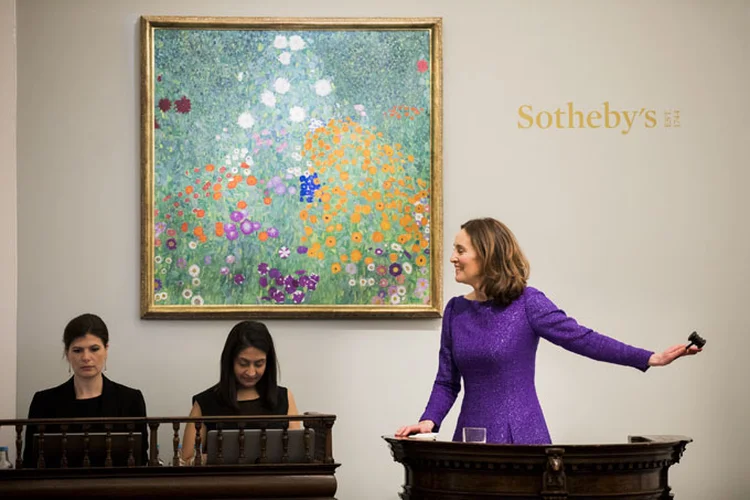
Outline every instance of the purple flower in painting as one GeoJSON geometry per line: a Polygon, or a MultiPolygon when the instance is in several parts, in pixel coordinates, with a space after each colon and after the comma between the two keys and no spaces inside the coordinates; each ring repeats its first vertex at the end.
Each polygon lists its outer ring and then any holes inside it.
{"type": "Polygon", "coordinates": [[[242,285],[245,281],[245,277],[241,274],[237,274],[234,276],[234,280],[235,284],[240,285],[242,285]]]}
{"type": "Polygon", "coordinates": [[[303,287],[307,287],[310,282],[311,284],[311,281],[309,277],[304,275],[300,277],[299,282],[299,286],[303,287]]]}
{"type": "Polygon", "coordinates": [[[296,273],[296,274],[301,276],[305,274],[306,274],[306,270],[298,270],[294,272],[296,273]]]}
{"type": "Polygon", "coordinates": [[[285,291],[287,294],[291,294],[295,292],[298,289],[295,287],[290,285],[286,285],[285,287],[285,291]]]}
{"type": "Polygon", "coordinates": [[[318,283],[320,279],[320,276],[314,273],[310,275],[310,279],[315,283],[318,283]]]}
{"type": "Polygon", "coordinates": [[[169,250],[175,250],[177,246],[176,240],[173,238],[171,238],[166,241],[166,245],[169,250]]]}
{"type": "Polygon", "coordinates": [[[402,272],[402,267],[400,264],[396,263],[392,263],[389,267],[389,273],[394,276],[399,276],[402,272]]]}
{"type": "Polygon", "coordinates": [[[166,230],[166,223],[164,222],[160,222],[155,225],[155,236],[158,236],[166,230]]]}
{"type": "Polygon", "coordinates": [[[253,231],[256,231],[261,229],[262,225],[261,223],[256,221],[252,221],[251,223],[252,225],[253,231]]]}
{"type": "Polygon", "coordinates": [[[233,211],[230,216],[230,219],[235,222],[240,222],[244,218],[244,214],[242,212],[238,211],[233,211]]]}
{"type": "Polygon", "coordinates": [[[404,251],[404,254],[407,259],[411,259],[412,257],[410,253],[406,251],[404,251]]]}
{"type": "Polygon", "coordinates": [[[228,267],[225,266],[221,268],[220,271],[222,275],[228,275],[230,271],[228,267]]]}
{"type": "Polygon", "coordinates": [[[259,284],[262,288],[266,288],[268,285],[268,281],[266,276],[261,276],[259,279],[259,284]]]}
{"type": "Polygon", "coordinates": [[[185,258],[184,257],[180,257],[177,261],[177,267],[180,268],[185,268],[187,263],[185,258]]]}
{"type": "Polygon", "coordinates": [[[212,261],[212,257],[210,255],[206,255],[204,258],[204,264],[206,265],[210,265],[212,261]]]}
{"type": "Polygon", "coordinates": [[[378,292],[378,296],[382,298],[386,297],[386,292],[385,290],[381,290],[378,292]]]}
{"type": "Polygon", "coordinates": [[[382,288],[386,288],[388,285],[388,280],[385,278],[381,278],[379,281],[379,286],[382,288]]]}
{"type": "Polygon", "coordinates": [[[284,280],[282,277],[278,277],[274,279],[277,286],[284,286],[284,280]]]}
{"type": "Polygon", "coordinates": [[[191,111],[191,101],[183,95],[182,98],[175,101],[174,104],[177,112],[185,114],[191,111]]]}
{"type": "Polygon", "coordinates": [[[424,250],[424,254],[426,255],[430,255],[430,250],[429,248],[425,248],[424,250]]]}
{"type": "Polygon", "coordinates": [[[260,274],[263,275],[267,274],[269,267],[267,263],[262,263],[258,265],[257,269],[260,274]]]}
{"type": "Polygon", "coordinates": [[[268,236],[272,238],[278,238],[279,234],[279,230],[274,227],[272,227],[267,230],[267,232],[268,236]]]}
{"type": "Polygon", "coordinates": [[[155,279],[154,284],[154,291],[160,291],[162,288],[162,283],[160,279],[155,279]]]}
{"type": "Polygon", "coordinates": [[[240,229],[245,235],[249,234],[253,232],[252,223],[247,219],[245,219],[240,225],[240,229]]]}
{"type": "Polygon", "coordinates": [[[290,249],[285,246],[284,246],[279,249],[278,253],[280,258],[282,259],[286,259],[290,256],[291,252],[290,249]]]}
{"type": "Polygon", "coordinates": [[[234,231],[236,231],[236,225],[232,223],[224,223],[224,228],[225,232],[234,231]]]}
{"type": "Polygon", "coordinates": [[[298,304],[303,302],[305,298],[305,296],[304,292],[298,290],[293,293],[293,299],[294,303],[298,304]]]}
{"type": "Polygon", "coordinates": [[[287,285],[292,285],[296,288],[297,287],[299,283],[297,279],[290,275],[287,275],[284,279],[284,284],[287,285]]]}
{"type": "Polygon", "coordinates": [[[308,251],[308,247],[304,246],[298,246],[297,251],[298,254],[306,254],[308,251]]]}
{"type": "Polygon", "coordinates": [[[167,98],[163,98],[159,100],[158,105],[159,109],[163,112],[165,112],[169,111],[172,105],[171,101],[167,98]]]}
{"type": "Polygon", "coordinates": [[[269,276],[272,278],[277,278],[281,276],[281,275],[280,271],[276,268],[272,268],[269,272],[269,276]]]}
{"type": "Polygon", "coordinates": [[[275,193],[280,195],[285,193],[286,191],[286,186],[282,184],[277,186],[274,189],[275,193]]]}
{"type": "Polygon", "coordinates": [[[234,240],[238,239],[239,235],[240,234],[236,231],[229,231],[225,233],[225,234],[228,240],[234,240]]]}
{"type": "Polygon", "coordinates": [[[375,253],[375,254],[379,256],[383,254],[383,252],[382,248],[376,248],[375,253]]]}
{"type": "Polygon", "coordinates": [[[283,292],[279,290],[274,295],[273,293],[272,297],[277,303],[284,303],[285,299],[285,296],[283,292]]]}

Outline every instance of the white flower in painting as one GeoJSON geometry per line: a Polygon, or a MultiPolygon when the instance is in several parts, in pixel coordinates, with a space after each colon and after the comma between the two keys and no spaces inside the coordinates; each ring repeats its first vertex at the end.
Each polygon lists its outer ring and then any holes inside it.
{"type": "Polygon", "coordinates": [[[238,118],[237,122],[240,127],[244,129],[249,129],[253,127],[255,120],[252,115],[248,112],[243,112],[238,118]]]}
{"type": "Polygon", "coordinates": [[[199,266],[194,264],[195,265],[190,266],[188,273],[193,277],[197,277],[200,273],[200,268],[199,266]]]}
{"type": "Polygon", "coordinates": [[[413,269],[411,264],[409,262],[405,262],[402,267],[403,271],[407,274],[411,274],[413,269]]]}
{"type": "Polygon", "coordinates": [[[406,292],[406,288],[402,285],[403,286],[398,286],[397,291],[398,295],[401,296],[405,296],[406,292]]]}
{"type": "Polygon", "coordinates": [[[193,241],[190,241],[188,244],[189,248],[192,249],[196,249],[197,247],[197,242],[193,241]]]}
{"type": "Polygon", "coordinates": [[[354,286],[356,285],[356,280],[354,279],[350,279],[348,283],[349,283],[349,285],[353,287],[354,286]]]}
{"type": "Polygon", "coordinates": [[[352,107],[358,112],[363,112],[365,109],[364,105],[360,104],[356,104],[352,107]]]}
{"type": "Polygon", "coordinates": [[[196,277],[192,279],[192,285],[196,287],[200,285],[201,282],[200,279],[196,277]]]}
{"type": "MultiPolygon", "coordinates": [[[[290,156],[296,161],[300,161],[302,160],[302,156],[299,153],[295,152],[290,156]]],[[[289,169],[290,171],[293,169],[289,169]]]]}
{"type": "Polygon", "coordinates": [[[245,162],[248,166],[252,166],[254,165],[254,161],[252,157],[253,156],[246,156],[245,158],[245,162]]]}
{"type": "Polygon", "coordinates": [[[419,213],[416,213],[414,216],[416,221],[418,222],[422,220],[423,218],[423,214],[419,213]]]}
{"type": "Polygon", "coordinates": [[[236,167],[234,167],[231,169],[231,173],[233,174],[237,174],[239,171],[240,170],[236,167]]]}
{"type": "Polygon", "coordinates": [[[269,107],[274,107],[276,103],[276,98],[274,94],[270,91],[266,90],[261,95],[261,102],[265,105],[269,107]]]}
{"type": "Polygon", "coordinates": [[[243,80],[244,74],[243,72],[239,72],[237,75],[237,80],[241,82],[243,80]]]}
{"type": "Polygon", "coordinates": [[[218,142],[219,141],[221,140],[221,136],[220,135],[216,135],[215,138],[218,142]]]}
{"type": "Polygon", "coordinates": [[[373,263],[371,263],[367,265],[368,272],[369,271],[374,271],[375,269],[375,264],[373,263]]]}
{"type": "Polygon", "coordinates": [[[392,243],[391,245],[391,249],[395,251],[399,252],[403,251],[403,247],[400,244],[396,243],[392,243]]]}
{"type": "Polygon", "coordinates": [[[167,300],[168,296],[168,294],[167,292],[163,292],[159,295],[161,295],[161,299],[162,301],[167,300]]]}
{"type": "Polygon", "coordinates": [[[157,293],[154,297],[154,301],[157,302],[161,300],[161,294],[157,293]]]}
{"type": "Polygon", "coordinates": [[[193,297],[191,301],[191,304],[195,306],[200,306],[204,304],[204,301],[201,296],[197,295],[193,297]]]}
{"type": "Polygon", "coordinates": [[[191,298],[193,294],[192,290],[188,289],[184,289],[182,293],[182,295],[185,299],[189,299],[191,298]]]}
{"type": "Polygon", "coordinates": [[[317,95],[322,96],[326,96],[330,94],[332,90],[331,82],[327,80],[318,80],[315,84],[315,90],[317,95]]]}
{"type": "Polygon", "coordinates": [[[278,60],[284,65],[289,65],[291,61],[291,53],[289,52],[283,52],[278,56],[278,60]]]}
{"type": "Polygon", "coordinates": [[[278,49],[282,49],[286,48],[288,44],[287,39],[285,36],[281,35],[277,35],[274,40],[274,47],[278,49]]]}
{"type": "Polygon", "coordinates": [[[289,38],[289,46],[292,51],[297,51],[303,49],[306,45],[304,41],[301,37],[297,35],[294,35],[289,38]]]}
{"type": "Polygon", "coordinates": [[[154,258],[156,264],[160,264],[162,261],[162,256],[156,256],[155,259],[154,258]]]}
{"type": "Polygon", "coordinates": [[[172,259],[171,257],[167,257],[165,260],[166,265],[167,264],[171,264],[172,263],[172,259]]]}
{"type": "MultiPolygon", "coordinates": [[[[324,124],[322,120],[316,118],[311,120],[309,125],[307,129],[313,132],[319,128],[325,127],[324,126],[324,124]]],[[[307,166],[311,166],[311,163],[310,165],[307,166]]]]}
{"type": "Polygon", "coordinates": [[[375,282],[374,278],[369,278],[367,281],[368,286],[373,286],[375,282]]]}
{"type": "Polygon", "coordinates": [[[163,275],[167,273],[167,269],[166,268],[162,268],[160,272],[163,275]]]}
{"type": "Polygon", "coordinates": [[[290,90],[291,86],[289,81],[285,78],[278,78],[274,83],[274,89],[277,93],[281,94],[285,94],[290,90]]]}
{"type": "Polygon", "coordinates": [[[395,294],[390,296],[390,300],[391,304],[395,305],[400,303],[401,301],[401,299],[399,295],[395,294]]]}
{"type": "Polygon", "coordinates": [[[301,122],[305,119],[306,113],[302,107],[298,106],[295,106],[290,109],[289,116],[290,120],[297,123],[301,122]]]}
{"type": "Polygon", "coordinates": [[[248,151],[248,149],[243,147],[240,151],[240,154],[243,156],[247,155],[248,151]]]}
{"type": "Polygon", "coordinates": [[[363,277],[364,278],[360,278],[359,283],[361,287],[367,286],[367,279],[363,277]]]}

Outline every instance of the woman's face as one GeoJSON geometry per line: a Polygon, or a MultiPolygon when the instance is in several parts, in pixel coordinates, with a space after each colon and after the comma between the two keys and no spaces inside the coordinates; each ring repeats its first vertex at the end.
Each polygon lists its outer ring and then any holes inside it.
{"type": "Polygon", "coordinates": [[[471,286],[477,290],[481,283],[481,266],[475,249],[468,234],[462,229],[454,238],[453,250],[450,261],[454,266],[455,272],[455,278],[457,282],[466,284],[471,286]]]}
{"type": "Polygon", "coordinates": [[[66,356],[74,372],[75,376],[83,378],[92,378],[97,376],[102,373],[106,362],[108,350],[100,337],[87,333],[85,336],[79,337],[72,341],[66,353],[66,356]]]}
{"type": "Polygon", "coordinates": [[[236,379],[239,385],[244,388],[254,388],[263,376],[266,368],[266,353],[261,350],[254,347],[247,347],[239,353],[235,359],[234,366],[234,371],[236,379]]]}

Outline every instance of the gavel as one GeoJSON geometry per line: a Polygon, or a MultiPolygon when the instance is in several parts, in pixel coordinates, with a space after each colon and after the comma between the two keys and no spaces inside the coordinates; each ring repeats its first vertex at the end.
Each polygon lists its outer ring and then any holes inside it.
{"type": "Polygon", "coordinates": [[[686,348],[688,351],[690,347],[694,345],[699,348],[704,348],[702,347],[706,344],[706,340],[701,337],[695,330],[688,336],[689,343],[686,348]]]}

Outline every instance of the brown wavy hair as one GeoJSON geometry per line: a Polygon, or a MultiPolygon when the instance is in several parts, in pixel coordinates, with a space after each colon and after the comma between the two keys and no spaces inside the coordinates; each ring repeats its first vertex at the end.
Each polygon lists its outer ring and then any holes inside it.
{"type": "Polygon", "coordinates": [[[461,227],[470,238],[479,260],[483,276],[481,284],[481,289],[487,297],[499,305],[507,305],[520,296],[525,288],[530,272],[529,262],[523,253],[514,235],[506,225],[493,218],[481,218],[467,221],[461,227]]]}

